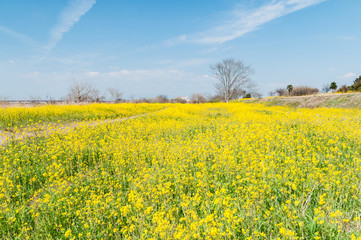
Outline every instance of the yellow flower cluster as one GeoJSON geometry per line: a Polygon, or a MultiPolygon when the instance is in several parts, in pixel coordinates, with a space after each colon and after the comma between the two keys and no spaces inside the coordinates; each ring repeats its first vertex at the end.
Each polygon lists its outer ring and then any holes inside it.
{"type": "MultiPolygon", "coordinates": [[[[361,235],[360,209],[361,155],[361,111],[342,109],[294,109],[282,107],[266,107],[262,105],[242,103],[143,105],[142,113],[153,112],[150,114],[120,122],[98,125],[84,124],[71,131],[53,131],[47,136],[29,138],[12,142],[0,147],[0,235],[2,239],[47,239],[51,238],[68,239],[359,239],[361,235]]],[[[129,115],[139,115],[136,105],[123,104],[129,115]]],[[[105,111],[106,105],[99,105],[95,113],[105,111]]]]}
{"type": "Polygon", "coordinates": [[[80,105],[47,105],[35,107],[14,107],[0,108],[0,129],[11,127],[20,127],[31,126],[35,124],[53,122],[65,122],[86,120],[109,119],[126,117],[158,110],[166,106],[159,104],[102,104],[96,103],[98,104],[80,105]]]}

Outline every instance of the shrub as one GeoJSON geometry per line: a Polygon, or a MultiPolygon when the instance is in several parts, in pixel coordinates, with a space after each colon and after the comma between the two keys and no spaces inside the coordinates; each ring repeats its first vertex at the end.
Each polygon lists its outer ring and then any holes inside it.
{"type": "Polygon", "coordinates": [[[355,79],[353,85],[350,86],[350,90],[355,91],[361,92],[361,76],[359,76],[359,77],[355,79]]]}
{"type": "Polygon", "coordinates": [[[297,86],[299,87],[294,87],[291,93],[291,96],[299,96],[308,95],[317,94],[319,91],[319,89],[306,86],[297,86]]]}
{"type": "Polygon", "coordinates": [[[74,82],[72,86],[70,87],[69,92],[66,98],[67,98],[68,101],[79,103],[84,102],[99,102],[103,100],[104,100],[104,96],[101,95],[99,90],[93,87],[90,83],[82,82],[74,82]]]}
{"type": "Polygon", "coordinates": [[[209,98],[209,102],[214,103],[219,102],[223,102],[224,100],[224,98],[220,95],[215,95],[213,96],[212,96],[209,98]]]}
{"type": "Polygon", "coordinates": [[[169,101],[169,99],[164,95],[161,95],[157,96],[157,97],[153,99],[153,103],[168,103],[169,101]]]}
{"type": "Polygon", "coordinates": [[[183,103],[183,104],[188,102],[184,99],[180,97],[178,97],[176,98],[171,100],[172,103],[183,103]]]}
{"type": "Polygon", "coordinates": [[[251,98],[251,96],[252,98],[251,93],[247,93],[244,97],[245,98],[251,98]]]}
{"type": "Polygon", "coordinates": [[[344,85],[340,87],[337,91],[337,92],[341,93],[345,93],[349,91],[350,89],[351,88],[346,85],[344,85]]]}
{"type": "Polygon", "coordinates": [[[280,89],[276,89],[275,91],[278,96],[287,96],[287,90],[282,88],[278,88],[280,89]]]}
{"type": "Polygon", "coordinates": [[[330,90],[331,88],[334,92],[337,88],[337,86],[336,82],[332,82],[330,85],[330,90]]]}
{"type": "Polygon", "coordinates": [[[195,94],[192,94],[190,103],[191,102],[192,103],[206,103],[207,101],[205,97],[201,94],[197,93],[193,93],[195,94]]]}
{"type": "Polygon", "coordinates": [[[151,103],[154,101],[152,99],[146,98],[141,98],[139,99],[135,99],[130,102],[134,103],[151,103]]]}

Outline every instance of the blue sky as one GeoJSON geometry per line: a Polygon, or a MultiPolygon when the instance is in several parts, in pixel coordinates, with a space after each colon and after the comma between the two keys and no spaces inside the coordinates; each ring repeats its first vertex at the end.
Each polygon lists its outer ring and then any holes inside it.
{"type": "Polygon", "coordinates": [[[64,96],[73,82],[89,82],[103,91],[110,87],[119,89],[126,98],[137,97],[152,97],[162,94],[169,97],[186,96],[196,92],[207,94],[214,93],[214,81],[209,65],[230,57],[241,60],[252,66],[255,72],[251,78],[257,83],[260,92],[265,96],[272,90],[292,84],[297,85],[307,85],[320,88],[325,84],[335,81],[340,85],[351,84],[354,79],[361,74],[360,58],[361,54],[361,19],[359,15],[361,1],[321,0],[210,0],[159,1],[139,0],[39,0],[35,1],[15,0],[2,0],[0,6],[0,95],[15,99],[51,96],[58,99],[64,96]]]}

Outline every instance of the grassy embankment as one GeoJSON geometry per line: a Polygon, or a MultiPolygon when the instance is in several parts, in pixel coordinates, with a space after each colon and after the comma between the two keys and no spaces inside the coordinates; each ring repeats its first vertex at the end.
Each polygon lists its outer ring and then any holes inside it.
{"type": "Polygon", "coordinates": [[[245,99],[241,100],[242,102],[253,103],[262,103],[268,106],[285,106],[307,108],[318,108],[322,107],[333,108],[361,108],[361,93],[344,93],[340,94],[336,93],[334,94],[322,94],[306,96],[282,97],[270,97],[259,99],[245,99]]]}

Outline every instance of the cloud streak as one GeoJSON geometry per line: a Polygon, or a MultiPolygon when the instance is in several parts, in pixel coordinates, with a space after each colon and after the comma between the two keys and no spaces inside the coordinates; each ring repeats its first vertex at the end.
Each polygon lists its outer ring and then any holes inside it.
{"type": "Polygon", "coordinates": [[[271,1],[257,8],[249,10],[238,7],[230,13],[232,17],[221,24],[208,30],[189,35],[184,34],[171,39],[166,40],[163,44],[170,46],[182,43],[216,44],[221,44],[238,38],[248,33],[259,29],[263,25],[271,21],[300,10],[320,3],[327,0],[271,0],[271,1]]]}
{"type": "Polygon", "coordinates": [[[180,78],[184,76],[184,73],[181,71],[173,69],[168,70],[160,69],[148,69],[130,70],[124,69],[122,70],[113,72],[109,72],[107,75],[112,78],[125,78],[125,77],[130,80],[137,81],[146,80],[163,79],[171,79],[180,78]]]}
{"type": "Polygon", "coordinates": [[[347,79],[351,78],[356,77],[356,74],[352,72],[349,72],[343,75],[338,77],[340,79],[347,79]]]}
{"type": "Polygon", "coordinates": [[[63,37],[64,33],[70,31],[73,26],[80,20],[80,18],[90,10],[96,2],[95,0],[70,0],[68,5],[61,13],[59,17],[58,22],[50,31],[50,39],[48,43],[45,47],[48,51],[52,49],[60,42],[63,37]]]}
{"type": "Polygon", "coordinates": [[[0,25],[0,32],[2,32],[7,35],[19,40],[28,44],[34,45],[35,44],[33,40],[27,36],[23,34],[16,32],[10,29],[0,25]]]}

